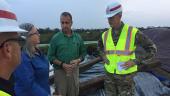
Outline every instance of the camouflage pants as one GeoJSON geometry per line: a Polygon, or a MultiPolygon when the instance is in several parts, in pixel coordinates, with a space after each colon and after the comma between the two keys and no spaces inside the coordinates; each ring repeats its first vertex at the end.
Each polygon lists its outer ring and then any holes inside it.
{"type": "Polygon", "coordinates": [[[106,96],[134,96],[135,92],[135,85],[133,79],[133,78],[135,74],[135,73],[128,75],[121,75],[111,74],[106,72],[105,83],[104,81],[105,85],[105,88],[106,96]]]}

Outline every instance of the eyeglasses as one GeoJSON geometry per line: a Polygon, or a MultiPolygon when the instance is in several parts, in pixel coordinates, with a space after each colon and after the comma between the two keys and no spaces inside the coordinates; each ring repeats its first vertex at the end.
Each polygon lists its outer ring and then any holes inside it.
{"type": "Polygon", "coordinates": [[[6,40],[1,43],[0,48],[2,48],[6,42],[13,41],[17,42],[21,47],[25,44],[25,39],[22,38],[22,37],[19,37],[15,38],[11,38],[6,40]]]}
{"type": "Polygon", "coordinates": [[[40,35],[38,31],[36,31],[36,32],[28,34],[28,36],[36,35],[40,35]]]}

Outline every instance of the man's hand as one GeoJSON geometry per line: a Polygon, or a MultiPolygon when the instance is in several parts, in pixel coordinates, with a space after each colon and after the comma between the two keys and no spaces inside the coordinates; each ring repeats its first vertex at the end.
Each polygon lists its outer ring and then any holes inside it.
{"type": "Polygon", "coordinates": [[[71,64],[68,64],[64,63],[62,67],[63,67],[63,68],[66,72],[67,73],[72,73],[73,69],[71,64]]]}
{"type": "Polygon", "coordinates": [[[81,61],[80,59],[77,59],[70,61],[70,65],[71,64],[73,68],[77,67],[81,61]]]}
{"type": "Polygon", "coordinates": [[[127,69],[135,65],[136,64],[132,61],[128,61],[126,62],[122,65],[121,66],[125,69],[127,69]]]}

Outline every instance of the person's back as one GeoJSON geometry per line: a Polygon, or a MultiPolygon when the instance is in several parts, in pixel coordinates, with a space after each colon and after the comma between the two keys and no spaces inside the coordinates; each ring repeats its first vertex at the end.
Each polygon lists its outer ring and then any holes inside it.
{"type": "Polygon", "coordinates": [[[24,41],[20,36],[19,38],[18,32],[27,32],[23,30],[21,30],[18,26],[16,19],[17,21],[17,19],[14,13],[11,11],[9,6],[5,0],[0,0],[0,40],[1,38],[0,43],[0,96],[15,96],[15,93],[12,85],[10,81],[9,80],[11,76],[12,73],[19,64],[20,62],[20,53],[21,43],[25,43],[23,42],[19,42],[23,40],[24,41]]]}

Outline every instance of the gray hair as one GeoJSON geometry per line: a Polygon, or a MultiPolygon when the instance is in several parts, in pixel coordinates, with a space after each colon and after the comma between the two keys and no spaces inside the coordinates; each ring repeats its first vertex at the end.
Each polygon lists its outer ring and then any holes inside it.
{"type": "Polygon", "coordinates": [[[24,23],[18,26],[20,27],[20,28],[25,30],[29,32],[21,33],[19,34],[26,37],[28,37],[28,35],[34,26],[33,24],[29,23],[24,23]]]}
{"type": "Polygon", "coordinates": [[[32,48],[33,47],[31,43],[29,42],[28,41],[28,37],[30,32],[34,26],[33,24],[29,23],[24,23],[18,26],[20,27],[20,28],[25,30],[29,32],[23,33],[20,34],[20,35],[26,38],[26,42],[25,45],[24,45],[22,50],[27,52],[27,53],[30,57],[31,59],[34,55],[32,48]]]}

